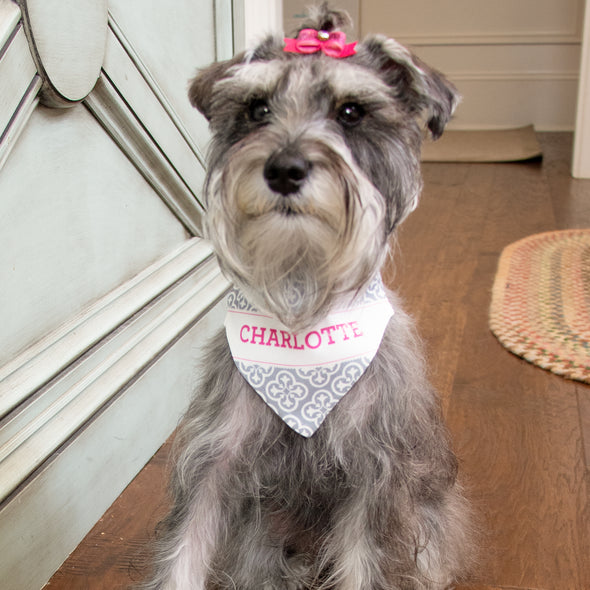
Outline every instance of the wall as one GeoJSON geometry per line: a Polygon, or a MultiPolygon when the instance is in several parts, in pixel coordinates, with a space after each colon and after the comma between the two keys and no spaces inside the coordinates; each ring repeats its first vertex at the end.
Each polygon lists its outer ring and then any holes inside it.
{"type": "Polygon", "coordinates": [[[498,0],[491,2],[484,0],[453,0],[442,3],[428,0],[360,0],[361,35],[371,32],[384,33],[411,47],[423,59],[446,73],[456,83],[465,98],[453,123],[453,128],[472,129],[503,128],[534,124],[537,130],[570,130],[574,129],[584,0],[498,0]]]}

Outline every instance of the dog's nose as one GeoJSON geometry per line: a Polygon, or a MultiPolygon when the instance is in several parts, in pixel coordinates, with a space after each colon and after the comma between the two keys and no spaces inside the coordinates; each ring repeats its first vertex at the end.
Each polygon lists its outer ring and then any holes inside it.
{"type": "Polygon", "coordinates": [[[282,150],[272,155],[265,164],[263,173],[268,186],[274,191],[286,196],[298,192],[309,174],[311,167],[311,163],[305,159],[302,155],[297,152],[289,150],[282,150]]]}

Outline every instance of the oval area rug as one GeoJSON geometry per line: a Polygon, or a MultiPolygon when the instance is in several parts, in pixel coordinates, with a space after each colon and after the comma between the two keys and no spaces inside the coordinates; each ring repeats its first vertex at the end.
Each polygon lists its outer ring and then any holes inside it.
{"type": "Polygon", "coordinates": [[[490,327],[493,333],[508,350],[539,366],[566,377],[590,383],[590,229],[549,232],[530,236],[507,246],[501,254],[493,287],[490,314],[490,327]]]}

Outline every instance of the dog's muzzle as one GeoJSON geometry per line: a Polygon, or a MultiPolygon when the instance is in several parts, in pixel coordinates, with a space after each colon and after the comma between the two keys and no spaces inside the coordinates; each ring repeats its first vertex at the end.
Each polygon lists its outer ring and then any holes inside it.
{"type": "Polygon", "coordinates": [[[291,195],[298,192],[308,177],[311,169],[311,163],[302,156],[298,151],[291,149],[284,149],[273,154],[267,161],[264,167],[263,174],[266,182],[271,190],[285,196],[291,195]]]}

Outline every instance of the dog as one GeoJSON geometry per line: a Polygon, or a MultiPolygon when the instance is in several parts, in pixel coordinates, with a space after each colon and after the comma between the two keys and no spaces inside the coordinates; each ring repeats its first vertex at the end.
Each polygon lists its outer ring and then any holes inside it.
{"type": "Polygon", "coordinates": [[[164,522],[153,576],[143,587],[152,590],[290,590],[335,588],[343,590],[440,590],[451,587],[468,572],[473,550],[469,506],[457,481],[457,461],[441,418],[438,399],[427,380],[419,342],[398,298],[384,288],[379,275],[396,227],[416,206],[421,189],[420,148],[424,134],[440,137],[459,100],[455,86],[391,38],[373,35],[356,44],[347,42],[342,29],[350,24],[348,14],[323,5],[311,10],[309,20],[295,38],[269,37],[252,49],[201,70],[190,84],[189,100],[209,121],[212,134],[204,192],[205,206],[204,233],[213,246],[222,269],[236,287],[229,295],[226,325],[213,341],[205,360],[205,375],[177,435],[177,459],[171,485],[173,507],[164,522]]]}

